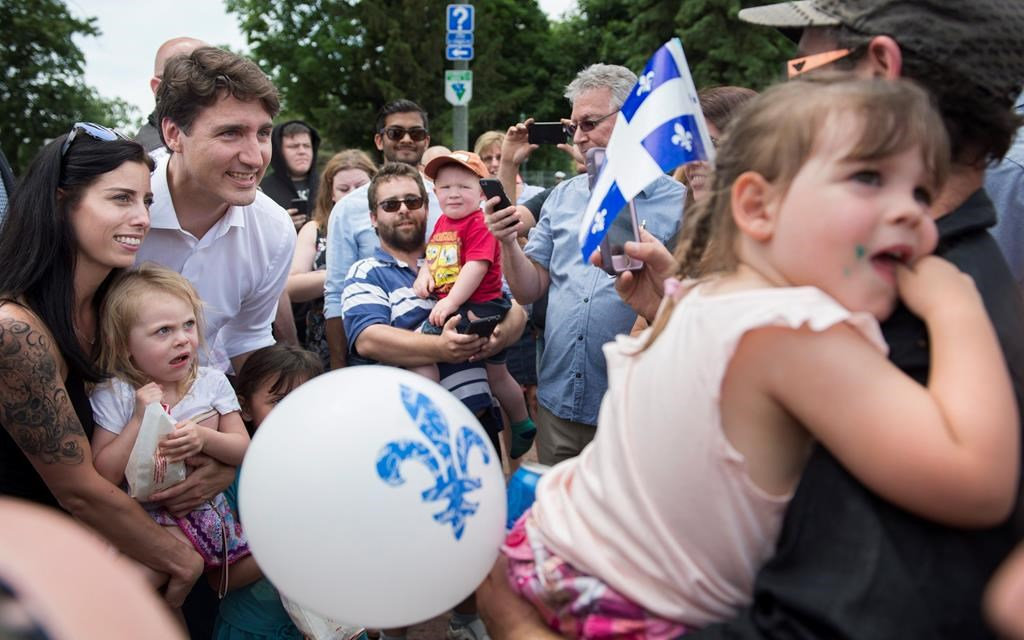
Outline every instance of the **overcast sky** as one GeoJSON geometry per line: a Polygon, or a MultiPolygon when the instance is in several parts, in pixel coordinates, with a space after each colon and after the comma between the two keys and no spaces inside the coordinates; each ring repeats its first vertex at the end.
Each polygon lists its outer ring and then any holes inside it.
{"type": "MultiPolygon", "coordinates": [[[[153,97],[148,85],[156,49],[163,41],[180,36],[195,37],[216,45],[227,45],[238,52],[247,50],[244,38],[239,31],[234,15],[228,15],[221,0],[79,0],[67,0],[70,11],[80,17],[96,17],[101,37],[76,38],[76,43],[85,55],[86,63],[85,81],[107,99],[117,97],[137,106],[142,116],[148,115],[153,105],[153,97]]],[[[557,17],[576,4],[574,0],[539,0],[540,7],[552,17],[557,17]]]]}

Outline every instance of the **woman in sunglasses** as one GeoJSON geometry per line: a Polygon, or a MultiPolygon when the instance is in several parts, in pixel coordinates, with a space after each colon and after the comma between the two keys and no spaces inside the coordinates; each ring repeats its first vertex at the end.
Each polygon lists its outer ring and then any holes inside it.
{"type": "Polygon", "coordinates": [[[192,548],[167,534],[124,492],[102,478],[94,468],[89,443],[94,424],[85,385],[104,379],[95,363],[98,310],[110,284],[119,271],[130,267],[149,228],[150,172],[154,165],[141,145],[97,124],[77,123],[69,133],[46,145],[32,162],[11,199],[7,217],[0,231],[0,425],[0,493],[63,509],[101,534],[123,553],[171,577],[164,596],[171,606],[179,606],[203,568],[202,559],[192,548]]]}

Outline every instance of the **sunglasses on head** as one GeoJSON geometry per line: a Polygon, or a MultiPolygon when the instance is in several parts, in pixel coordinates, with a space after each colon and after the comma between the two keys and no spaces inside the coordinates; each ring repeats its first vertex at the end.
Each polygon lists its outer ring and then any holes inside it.
{"type": "Polygon", "coordinates": [[[615,111],[595,119],[584,119],[577,123],[571,123],[563,125],[563,128],[567,137],[572,138],[575,134],[576,130],[579,129],[586,133],[588,133],[595,129],[598,124],[615,114],[620,110],[615,110],[615,111]]]}
{"type": "Polygon", "coordinates": [[[88,122],[77,122],[73,126],[61,148],[61,158],[65,155],[80,131],[97,140],[104,141],[113,141],[119,139],[126,140],[130,140],[127,136],[105,126],[88,122]]]}
{"type": "Polygon", "coordinates": [[[383,128],[380,132],[392,141],[400,141],[407,133],[414,142],[419,142],[425,140],[428,135],[428,131],[424,128],[420,127],[416,127],[408,129],[396,126],[383,128]]]}
{"type": "Polygon", "coordinates": [[[402,199],[390,199],[379,202],[378,206],[386,212],[391,213],[399,211],[402,204],[404,203],[407,209],[411,211],[420,209],[424,204],[424,199],[421,197],[407,197],[402,199]]]}

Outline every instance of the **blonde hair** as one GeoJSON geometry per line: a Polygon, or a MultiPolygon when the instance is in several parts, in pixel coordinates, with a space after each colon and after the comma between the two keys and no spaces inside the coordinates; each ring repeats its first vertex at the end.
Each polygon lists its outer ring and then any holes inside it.
{"type": "MultiPolygon", "coordinates": [[[[153,292],[169,296],[174,296],[186,302],[194,312],[200,350],[204,348],[202,302],[191,283],[183,276],[169,269],[147,262],[133,270],[124,272],[113,282],[100,310],[100,332],[101,342],[99,365],[105,371],[138,388],[152,381],[134,365],[129,348],[130,332],[137,322],[144,294],[153,292]]],[[[198,358],[193,358],[184,382],[187,388],[195,381],[198,371],[198,358]]]]}
{"type": "Polygon", "coordinates": [[[484,151],[496,143],[500,147],[503,143],[505,137],[505,133],[495,130],[487,131],[480,135],[475,142],[473,152],[482,157],[484,151]]]}
{"type": "Polygon", "coordinates": [[[341,171],[349,169],[357,169],[365,172],[371,180],[377,172],[377,167],[368,154],[358,149],[348,149],[340,152],[331,157],[321,173],[321,180],[316,200],[312,219],[322,234],[326,234],[328,218],[334,205],[333,194],[333,182],[335,175],[341,171]]]}
{"type": "MultiPolygon", "coordinates": [[[[823,130],[836,121],[835,116],[852,115],[860,125],[844,132],[855,140],[845,159],[856,160],[882,159],[918,145],[934,192],[943,184],[949,171],[950,158],[949,143],[942,119],[923,90],[909,81],[857,80],[843,74],[821,74],[775,86],[742,106],[724,133],[719,143],[708,198],[686,213],[675,257],[679,264],[677,275],[682,278],[700,278],[733,271],[739,265],[735,247],[739,231],[732,216],[731,189],[736,179],[745,172],[756,172],[774,186],[787,189],[813,152],[823,130]]],[[[657,317],[647,347],[664,327],[675,305],[671,298],[657,317]]]]}

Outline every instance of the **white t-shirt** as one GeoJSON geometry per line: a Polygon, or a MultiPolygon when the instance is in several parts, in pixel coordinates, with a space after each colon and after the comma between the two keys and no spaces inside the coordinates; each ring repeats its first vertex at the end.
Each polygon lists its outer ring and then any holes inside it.
{"type": "MultiPolygon", "coordinates": [[[[196,379],[186,394],[168,412],[175,421],[190,419],[213,410],[222,415],[241,410],[236,395],[225,375],[219,370],[209,367],[200,367],[196,379]]],[[[112,378],[94,388],[90,398],[96,426],[119,435],[126,424],[131,420],[135,407],[135,389],[128,383],[116,378],[112,378]]]]}
{"type": "Polygon", "coordinates": [[[167,168],[170,157],[160,160],[152,176],[154,200],[150,210],[151,228],[139,252],[136,264],[150,261],[178,272],[188,278],[205,304],[205,338],[214,349],[213,359],[202,353],[203,362],[227,370],[222,356],[229,358],[274,344],[271,328],[280,296],[284,289],[290,269],[296,238],[293,224],[284,209],[260,191],[251,205],[230,207],[222,218],[200,239],[181,229],[168,187],[167,168]]]}

